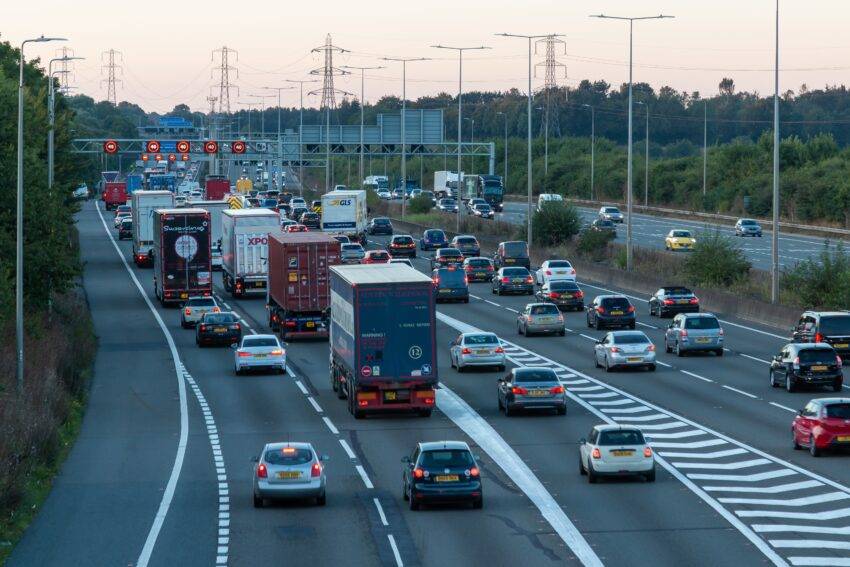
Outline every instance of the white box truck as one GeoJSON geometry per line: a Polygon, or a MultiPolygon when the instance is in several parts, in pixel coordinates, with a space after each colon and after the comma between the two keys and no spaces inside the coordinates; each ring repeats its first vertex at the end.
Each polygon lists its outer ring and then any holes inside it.
{"type": "MultiPolygon", "coordinates": [[[[448,171],[434,171],[434,186],[433,191],[436,198],[438,199],[446,197],[458,197],[458,175],[456,172],[448,171]]],[[[460,173],[460,178],[463,179],[463,172],[460,173]]]]}
{"type": "Polygon", "coordinates": [[[335,190],[322,195],[321,231],[326,233],[347,236],[353,241],[364,241],[367,222],[367,196],[365,190],[335,190]]]}
{"type": "Polygon", "coordinates": [[[222,254],[221,250],[222,232],[222,224],[221,217],[222,211],[232,208],[229,200],[192,200],[190,205],[194,208],[200,208],[206,210],[210,213],[211,230],[212,266],[213,270],[222,270],[222,254]]]}
{"type": "Polygon", "coordinates": [[[241,297],[248,293],[266,293],[268,269],[268,238],[270,233],[282,234],[278,213],[268,209],[257,208],[255,209],[232,209],[224,210],[221,215],[222,236],[221,241],[223,282],[225,290],[231,293],[232,297],[241,297]]]}
{"type": "Polygon", "coordinates": [[[153,212],[157,209],[169,209],[174,207],[174,194],[169,191],[146,191],[140,190],[134,192],[131,197],[133,232],[132,257],[138,267],[152,266],[153,260],[152,252],[154,243],[153,228],[153,212]]]}

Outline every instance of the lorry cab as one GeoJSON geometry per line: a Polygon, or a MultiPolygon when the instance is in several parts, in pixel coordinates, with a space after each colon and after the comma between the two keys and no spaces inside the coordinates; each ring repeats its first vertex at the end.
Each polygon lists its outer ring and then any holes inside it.
{"type": "Polygon", "coordinates": [[[461,301],[465,303],[469,303],[469,294],[468,279],[464,270],[456,266],[434,269],[432,275],[437,302],[450,300],[461,301]]]}

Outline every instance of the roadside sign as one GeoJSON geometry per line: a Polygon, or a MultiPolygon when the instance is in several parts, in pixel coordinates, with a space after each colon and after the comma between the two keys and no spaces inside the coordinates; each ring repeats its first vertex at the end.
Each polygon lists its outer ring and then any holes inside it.
{"type": "Polygon", "coordinates": [[[246,146],[245,142],[241,141],[234,141],[231,146],[232,153],[239,154],[244,154],[246,150],[246,146]]]}
{"type": "Polygon", "coordinates": [[[215,141],[210,140],[205,142],[203,148],[204,146],[204,152],[208,154],[213,154],[218,152],[219,148],[218,143],[215,141]]]}
{"type": "Polygon", "coordinates": [[[160,151],[161,147],[160,142],[153,140],[151,140],[146,143],[146,149],[147,153],[152,153],[154,154],[160,151]]]}
{"type": "Polygon", "coordinates": [[[175,146],[176,152],[185,154],[190,152],[191,146],[189,142],[185,140],[181,140],[176,142],[175,146]]]}
{"type": "Polygon", "coordinates": [[[181,160],[184,161],[189,161],[189,154],[185,153],[183,155],[182,153],[181,160]]]}
{"type": "Polygon", "coordinates": [[[168,156],[168,160],[171,162],[175,162],[176,160],[176,155],[174,154],[169,154],[168,156]]]}
{"type": "Polygon", "coordinates": [[[110,154],[115,154],[119,148],[118,143],[114,140],[106,140],[103,145],[103,149],[105,153],[110,154]]]}

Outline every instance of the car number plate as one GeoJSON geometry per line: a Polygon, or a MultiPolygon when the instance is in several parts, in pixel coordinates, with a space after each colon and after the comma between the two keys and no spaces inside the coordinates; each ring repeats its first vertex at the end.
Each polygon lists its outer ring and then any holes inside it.
{"type": "Polygon", "coordinates": [[[688,300],[678,300],[677,303],[680,304],[687,304],[688,302],[688,300]]]}
{"type": "Polygon", "coordinates": [[[549,393],[545,390],[531,390],[530,392],[529,390],[529,395],[533,397],[540,397],[545,396],[549,393]]]}
{"type": "Polygon", "coordinates": [[[504,263],[508,264],[511,263],[515,263],[515,259],[511,258],[505,258],[504,261],[504,263]]]}
{"type": "Polygon", "coordinates": [[[486,277],[487,273],[485,272],[475,272],[475,276],[478,277],[486,277]]]}
{"type": "Polygon", "coordinates": [[[442,294],[452,293],[451,292],[451,290],[449,289],[439,289],[438,292],[442,294]]]}
{"type": "Polygon", "coordinates": [[[389,401],[393,401],[397,399],[397,393],[393,391],[388,391],[384,393],[384,399],[389,401]]]}
{"type": "Polygon", "coordinates": [[[850,435],[844,435],[840,436],[837,436],[837,441],[842,442],[850,442],[850,435]]]}
{"type": "Polygon", "coordinates": [[[826,371],[828,368],[828,366],[824,365],[814,365],[816,366],[812,366],[811,369],[813,371],[826,371]]]}
{"type": "Polygon", "coordinates": [[[524,280],[520,278],[518,279],[517,280],[516,278],[512,280],[512,283],[516,284],[520,284],[523,283],[524,280]]]}
{"type": "Polygon", "coordinates": [[[640,362],[644,359],[641,357],[628,357],[627,360],[629,362],[640,362]]]}
{"type": "Polygon", "coordinates": [[[478,349],[480,350],[476,350],[475,353],[481,355],[485,355],[490,354],[490,353],[489,349],[478,349]]]}
{"type": "Polygon", "coordinates": [[[294,479],[300,477],[300,472],[296,471],[282,471],[277,473],[277,477],[281,479],[294,479]]]}
{"type": "Polygon", "coordinates": [[[611,315],[623,315],[624,312],[620,310],[615,310],[617,311],[611,311],[611,315]]]}
{"type": "Polygon", "coordinates": [[[268,355],[264,354],[254,354],[253,356],[256,358],[264,358],[268,355]]]}
{"type": "Polygon", "coordinates": [[[573,294],[569,293],[563,293],[565,294],[561,294],[561,298],[565,299],[572,298],[573,296],[573,294]]]}
{"type": "Polygon", "coordinates": [[[550,323],[554,321],[555,320],[551,317],[543,317],[539,320],[543,323],[550,323]]]}
{"type": "Polygon", "coordinates": [[[214,330],[214,332],[221,333],[226,332],[226,327],[215,327],[214,330]]]}
{"type": "Polygon", "coordinates": [[[621,457],[630,456],[634,454],[634,450],[614,450],[610,452],[614,456],[621,457]]]}
{"type": "Polygon", "coordinates": [[[841,348],[844,349],[849,347],[848,343],[837,343],[833,344],[833,347],[837,348],[841,348]]]}
{"type": "Polygon", "coordinates": [[[700,337],[696,339],[697,344],[698,343],[708,343],[712,340],[710,338],[704,337],[700,337]]]}
{"type": "Polygon", "coordinates": [[[438,482],[455,482],[459,481],[459,475],[437,475],[439,476],[435,476],[435,481],[438,482]]]}
{"type": "Polygon", "coordinates": [[[306,322],[306,327],[310,328],[315,327],[315,322],[311,321],[307,321],[309,322],[306,322]]]}
{"type": "Polygon", "coordinates": [[[186,292],[182,293],[181,292],[180,297],[181,299],[185,299],[188,298],[188,293],[184,293],[186,292]]]}

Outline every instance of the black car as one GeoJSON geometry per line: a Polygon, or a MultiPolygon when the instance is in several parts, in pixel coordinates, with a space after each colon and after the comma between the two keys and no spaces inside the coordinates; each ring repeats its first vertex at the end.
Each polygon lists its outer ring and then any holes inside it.
{"type": "Polygon", "coordinates": [[[238,317],[233,312],[222,312],[218,313],[205,313],[200,321],[196,326],[196,344],[200,347],[210,344],[226,344],[228,345],[237,343],[241,340],[242,332],[238,317]]]}
{"type": "Polygon", "coordinates": [[[461,265],[464,260],[462,253],[457,249],[448,247],[437,250],[431,262],[431,268],[432,270],[439,267],[445,267],[451,265],[461,265]]]}
{"type": "Polygon", "coordinates": [[[590,226],[590,230],[595,232],[612,233],[616,235],[617,230],[614,222],[610,220],[604,219],[597,219],[592,222],[590,226]]]}
{"type": "Polygon", "coordinates": [[[133,238],[132,219],[130,218],[126,218],[121,221],[118,230],[118,239],[120,240],[133,238]]]}
{"type": "Polygon", "coordinates": [[[367,226],[367,233],[371,235],[383,234],[388,235],[393,235],[393,226],[389,218],[383,217],[377,217],[370,220],[367,226]]]}
{"type": "Polygon", "coordinates": [[[692,290],[682,286],[666,286],[657,290],[648,302],[650,316],[655,316],[664,317],[681,313],[698,313],[700,309],[699,299],[695,295],[692,290]]]}
{"type": "Polygon", "coordinates": [[[475,237],[470,235],[458,235],[453,238],[449,246],[458,249],[466,257],[480,256],[480,247],[479,243],[475,237]]]}
{"type": "Polygon", "coordinates": [[[850,356],[850,312],[842,311],[821,312],[813,311],[807,311],[802,314],[798,323],[792,330],[792,341],[799,343],[826,343],[832,346],[840,357],[845,358],[850,356]]]}
{"type": "Polygon", "coordinates": [[[584,309],[584,294],[576,282],[567,280],[551,280],[543,284],[536,294],[538,301],[543,302],[554,303],[561,311],[572,310],[580,311],[584,309]]]}
{"type": "Polygon", "coordinates": [[[422,238],[420,240],[420,247],[423,251],[428,250],[436,250],[448,246],[447,238],[444,231],[439,229],[428,229],[423,232],[422,238]]]}
{"type": "Polygon", "coordinates": [[[292,208],[289,204],[279,202],[278,208],[279,214],[283,217],[291,218],[292,208]]]}
{"type": "Polygon", "coordinates": [[[387,246],[387,250],[393,258],[404,256],[415,258],[417,253],[415,240],[410,235],[396,235],[391,238],[387,246]]]}
{"type": "Polygon", "coordinates": [[[794,392],[799,386],[830,386],[836,392],[842,391],[843,382],[842,365],[841,360],[832,347],[824,343],[792,343],[784,346],[779,354],[772,359],[770,371],[770,382],[773,387],[784,387],[789,392],[794,392]]]}
{"type": "Polygon", "coordinates": [[[295,206],[291,208],[290,214],[290,218],[293,220],[299,221],[302,215],[309,212],[307,208],[303,206],[295,206]]]}
{"type": "Polygon", "coordinates": [[[432,279],[434,283],[435,297],[435,302],[448,301],[461,301],[465,303],[469,303],[469,295],[468,280],[464,272],[456,266],[434,269],[432,273],[432,279]]]}
{"type": "Polygon", "coordinates": [[[621,327],[627,327],[631,329],[635,329],[636,323],[635,308],[625,296],[609,295],[600,295],[595,298],[591,304],[586,307],[586,319],[588,327],[600,330],[604,328],[621,327]]]}
{"type": "Polygon", "coordinates": [[[300,223],[309,228],[317,229],[320,228],[321,222],[321,218],[319,214],[315,212],[303,212],[299,220],[300,223]]]}
{"type": "Polygon", "coordinates": [[[469,282],[487,282],[491,280],[494,274],[494,268],[492,262],[489,258],[479,257],[466,258],[463,262],[463,267],[469,282]]]}
{"type": "Polygon", "coordinates": [[[466,443],[461,441],[442,441],[436,442],[419,443],[410,456],[404,457],[403,484],[403,498],[409,501],[410,510],[416,510],[423,504],[434,502],[471,502],[474,509],[480,509],[483,505],[483,493],[480,469],[473,454],[466,443]]]}
{"type": "Polygon", "coordinates": [[[509,241],[500,243],[493,257],[494,264],[497,269],[507,266],[522,266],[529,270],[531,267],[527,243],[524,241],[509,241]]]}
{"type": "Polygon", "coordinates": [[[531,295],[534,293],[534,279],[530,272],[525,267],[505,267],[498,270],[492,280],[492,293],[499,295],[506,293],[517,293],[531,295]]]}

